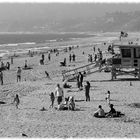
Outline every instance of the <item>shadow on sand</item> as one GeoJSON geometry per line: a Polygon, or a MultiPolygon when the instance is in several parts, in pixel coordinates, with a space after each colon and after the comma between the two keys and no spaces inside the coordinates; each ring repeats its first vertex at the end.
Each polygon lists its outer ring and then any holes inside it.
{"type": "Polygon", "coordinates": [[[92,80],[89,82],[111,82],[124,81],[140,81],[139,79],[133,78],[118,78],[120,79],[112,80],[92,80]]]}
{"type": "Polygon", "coordinates": [[[75,102],[82,102],[86,100],[84,100],[75,100],[75,102]]]}
{"type": "Polygon", "coordinates": [[[0,101],[0,104],[6,104],[6,102],[0,101]]]}

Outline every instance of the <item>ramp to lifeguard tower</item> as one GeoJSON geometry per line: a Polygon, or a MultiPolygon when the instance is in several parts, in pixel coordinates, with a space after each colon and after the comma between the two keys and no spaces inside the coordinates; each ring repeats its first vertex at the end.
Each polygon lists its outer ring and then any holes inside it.
{"type": "Polygon", "coordinates": [[[99,62],[92,62],[92,63],[79,67],[71,70],[65,71],[62,72],[63,80],[71,81],[76,79],[77,76],[79,72],[84,73],[84,76],[94,73],[99,72],[106,68],[106,66],[102,66],[101,68],[99,62]]]}

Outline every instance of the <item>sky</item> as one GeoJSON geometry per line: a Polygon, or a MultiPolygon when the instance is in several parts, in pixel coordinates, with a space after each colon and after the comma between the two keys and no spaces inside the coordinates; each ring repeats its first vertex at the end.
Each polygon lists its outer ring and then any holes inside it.
{"type": "Polygon", "coordinates": [[[122,3],[124,4],[120,3],[97,3],[99,4],[93,3],[66,3],[64,4],[60,3],[54,4],[56,3],[51,4],[45,3],[46,4],[32,3],[17,3],[19,4],[12,2],[14,3],[0,3],[0,21],[9,19],[10,20],[24,18],[26,19],[31,18],[36,18],[40,17],[44,18],[45,16],[49,18],[49,17],[60,18],[64,19],[62,18],[72,17],[70,18],[77,17],[83,17],[83,18],[88,16],[91,17],[96,17],[104,15],[107,12],[124,11],[122,12],[136,11],[140,11],[140,3],[122,3]]]}
{"type": "Polygon", "coordinates": [[[67,2],[67,3],[71,2],[69,3],[74,2],[81,2],[79,3],[84,2],[102,2],[100,3],[104,2],[106,3],[110,2],[108,3],[112,2],[116,3],[121,2],[121,3],[125,2],[129,3],[128,2],[132,3],[131,2],[135,3],[134,2],[138,3],[136,2],[140,2],[140,0],[0,0],[0,2],[13,2],[11,3],[16,2],[40,2],[38,3],[43,2],[67,2]]]}

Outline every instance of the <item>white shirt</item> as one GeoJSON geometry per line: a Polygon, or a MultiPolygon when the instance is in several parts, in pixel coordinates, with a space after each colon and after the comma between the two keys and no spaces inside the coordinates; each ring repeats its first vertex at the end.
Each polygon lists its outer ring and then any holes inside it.
{"type": "Polygon", "coordinates": [[[63,89],[61,88],[56,87],[55,94],[57,97],[62,96],[63,96],[63,89]]]}
{"type": "Polygon", "coordinates": [[[101,108],[100,108],[94,113],[98,113],[99,116],[105,116],[105,113],[103,109],[101,108]]]}
{"type": "Polygon", "coordinates": [[[107,99],[110,99],[110,95],[111,94],[107,93],[107,99]]]}

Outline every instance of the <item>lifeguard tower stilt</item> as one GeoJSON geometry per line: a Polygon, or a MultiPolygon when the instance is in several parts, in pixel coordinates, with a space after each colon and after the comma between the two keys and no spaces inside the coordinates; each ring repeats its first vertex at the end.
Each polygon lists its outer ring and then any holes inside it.
{"type": "Polygon", "coordinates": [[[118,49],[119,47],[119,51],[120,53],[119,54],[112,58],[112,73],[111,71],[112,76],[112,80],[114,80],[118,77],[116,76],[123,75],[131,75],[135,77],[138,77],[139,81],[140,79],[140,45],[134,44],[126,44],[128,45],[124,44],[119,45],[117,44],[113,44],[113,48],[117,47],[118,49]]]}

